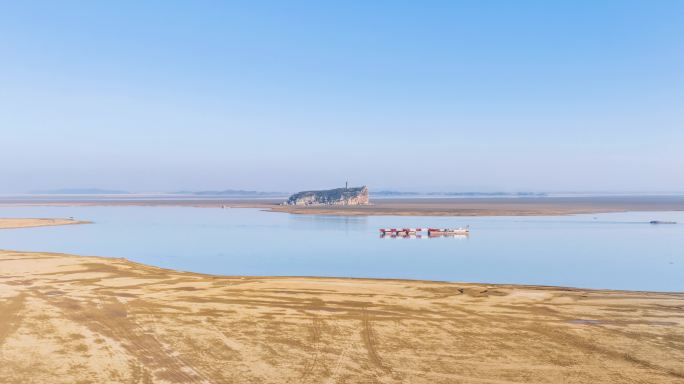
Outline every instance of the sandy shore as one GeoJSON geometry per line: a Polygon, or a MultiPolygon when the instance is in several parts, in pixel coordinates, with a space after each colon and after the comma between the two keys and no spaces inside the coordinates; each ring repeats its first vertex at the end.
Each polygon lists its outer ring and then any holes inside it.
{"type": "Polygon", "coordinates": [[[418,199],[375,199],[372,205],[364,206],[314,206],[310,207],[294,206],[270,206],[270,210],[300,214],[349,215],[448,216],[524,216],[580,214],[637,211],[675,211],[684,210],[684,197],[670,196],[640,196],[616,197],[546,197],[524,198],[440,198],[418,199]]]}
{"type": "Polygon", "coordinates": [[[278,212],[286,212],[296,214],[342,215],[358,216],[379,215],[446,216],[499,216],[558,215],[634,211],[684,211],[684,196],[606,196],[604,197],[543,197],[499,198],[495,197],[481,198],[416,198],[372,199],[372,205],[364,206],[281,206],[283,199],[207,199],[185,198],[168,199],[160,198],[151,199],[121,198],[60,199],[50,198],[15,199],[0,199],[0,206],[33,205],[72,206],[169,206],[244,208],[256,208],[278,212]]]}
{"type": "Polygon", "coordinates": [[[82,224],[86,224],[90,222],[71,219],[55,218],[0,218],[0,229],[6,229],[23,228],[47,226],[82,224]]]}
{"type": "Polygon", "coordinates": [[[425,383],[684,383],[684,294],[584,290],[545,287],[334,278],[212,276],[166,270],[117,259],[0,250],[0,378],[6,383],[425,383]]]}

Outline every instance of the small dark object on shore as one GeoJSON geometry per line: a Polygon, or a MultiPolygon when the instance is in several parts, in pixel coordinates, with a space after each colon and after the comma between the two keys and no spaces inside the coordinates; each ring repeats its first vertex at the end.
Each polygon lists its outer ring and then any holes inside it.
{"type": "Polygon", "coordinates": [[[672,221],[662,221],[654,220],[649,222],[651,223],[649,224],[677,224],[676,222],[672,221]]]}

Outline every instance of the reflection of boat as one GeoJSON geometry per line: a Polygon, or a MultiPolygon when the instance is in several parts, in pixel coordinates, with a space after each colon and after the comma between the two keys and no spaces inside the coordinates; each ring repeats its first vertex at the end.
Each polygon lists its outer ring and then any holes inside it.
{"type": "Polygon", "coordinates": [[[405,238],[412,239],[427,238],[427,236],[414,234],[406,234],[402,232],[397,233],[399,234],[381,234],[380,237],[383,238],[405,238]]]}
{"type": "Polygon", "coordinates": [[[470,235],[466,232],[458,232],[460,233],[452,232],[432,232],[428,234],[429,239],[430,238],[445,237],[450,237],[457,238],[455,237],[462,238],[466,238],[470,235]]]}
{"type": "Polygon", "coordinates": [[[650,221],[650,224],[677,224],[676,222],[672,221],[666,221],[652,220],[654,221],[650,221]]]}
{"type": "Polygon", "coordinates": [[[448,238],[461,239],[465,239],[469,238],[469,234],[467,233],[450,233],[436,234],[432,233],[425,237],[430,239],[435,238],[448,238]]]}

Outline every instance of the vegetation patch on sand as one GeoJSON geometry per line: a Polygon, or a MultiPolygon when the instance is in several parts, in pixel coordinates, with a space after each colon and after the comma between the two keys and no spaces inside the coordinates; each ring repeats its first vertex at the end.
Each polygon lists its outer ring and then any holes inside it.
{"type": "Polygon", "coordinates": [[[46,253],[0,251],[0,375],[5,383],[109,382],[126,383],[483,383],[678,383],[684,382],[684,294],[585,290],[545,287],[359,279],[286,277],[223,277],[171,271],[117,259],[46,253]]]}

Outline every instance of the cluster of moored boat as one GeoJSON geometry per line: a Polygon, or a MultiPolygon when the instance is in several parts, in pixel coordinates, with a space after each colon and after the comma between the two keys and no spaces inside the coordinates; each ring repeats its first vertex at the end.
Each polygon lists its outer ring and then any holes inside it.
{"type": "Polygon", "coordinates": [[[383,228],[379,229],[381,236],[398,237],[410,237],[414,236],[419,237],[425,234],[429,237],[450,236],[467,236],[469,233],[469,226],[464,228],[400,228],[402,229],[394,228],[383,228]]]}

